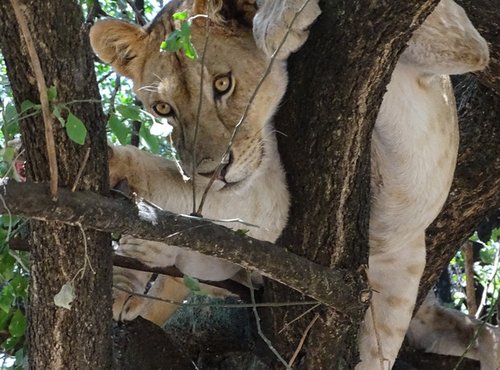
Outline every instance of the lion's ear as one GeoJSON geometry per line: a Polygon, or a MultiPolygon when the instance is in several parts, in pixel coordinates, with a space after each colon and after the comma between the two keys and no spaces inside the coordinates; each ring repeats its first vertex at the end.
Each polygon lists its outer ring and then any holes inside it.
{"type": "Polygon", "coordinates": [[[148,33],[138,26],[121,21],[115,20],[104,20],[95,23],[90,32],[90,40],[92,48],[97,55],[103,62],[111,64],[114,69],[122,75],[134,79],[138,79],[146,56],[148,39],[148,33]]]}

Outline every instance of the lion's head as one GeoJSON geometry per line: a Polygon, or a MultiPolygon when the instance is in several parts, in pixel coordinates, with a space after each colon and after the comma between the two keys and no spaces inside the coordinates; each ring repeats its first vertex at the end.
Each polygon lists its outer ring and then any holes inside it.
{"type": "MultiPolygon", "coordinates": [[[[154,20],[151,24],[143,28],[117,20],[106,20],[95,23],[91,31],[91,44],[98,56],[105,62],[110,63],[117,72],[132,79],[135,91],[147,110],[158,117],[167,119],[174,128],[173,133],[174,145],[180,156],[182,166],[186,173],[192,175],[193,152],[196,153],[196,173],[205,185],[217,168],[226,151],[235,126],[241,118],[255,89],[268,67],[269,59],[256,45],[252,33],[252,20],[256,10],[255,1],[234,0],[200,1],[193,5],[192,0],[182,1],[171,1],[154,20]],[[195,60],[189,59],[182,51],[170,52],[160,51],[160,43],[180,25],[172,17],[175,12],[187,9],[190,15],[196,13],[201,3],[210,20],[207,25],[206,18],[196,18],[191,27],[191,39],[199,57],[195,60]],[[199,126],[195,148],[194,139],[199,108],[199,126]],[[201,87],[202,63],[203,67],[203,87],[201,87]],[[203,52],[206,41],[207,45],[204,59],[203,52]]],[[[260,167],[266,154],[266,141],[270,139],[269,122],[286,88],[286,72],[283,62],[277,62],[271,68],[234,139],[230,153],[225,159],[225,165],[220,167],[214,189],[229,188],[233,185],[246,183],[260,167]]]]}

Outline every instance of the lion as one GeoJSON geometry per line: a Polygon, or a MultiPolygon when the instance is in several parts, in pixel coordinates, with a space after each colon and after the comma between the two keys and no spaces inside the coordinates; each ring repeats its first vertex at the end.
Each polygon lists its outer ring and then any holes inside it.
{"type": "MultiPolygon", "coordinates": [[[[143,28],[122,21],[104,20],[96,23],[91,30],[91,43],[97,55],[121,74],[132,79],[135,92],[148,111],[173,126],[173,144],[180,158],[180,165],[190,180],[185,182],[179,172],[177,164],[129,146],[111,148],[110,175],[112,185],[125,178],[136,193],[168,211],[187,214],[193,211],[193,198],[200,200],[206,187],[211,185],[203,209],[203,216],[215,220],[237,218],[259,227],[250,227],[249,236],[274,243],[287,223],[289,196],[274,134],[272,119],[287,86],[286,58],[306,41],[309,27],[321,12],[316,1],[309,1],[302,11],[303,0],[276,1],[226,0],[205,1],[175,0],[168,3],[151,24],[143,28]],[[174,13],[185,10],[194,18],[191,29],[191,39],[197,51],[206,50],[203,58],[192,61],[182,52],[162,52],[159,45],[180,25],[172,17],[174,13]],[[248,106],[255,88],[261,84],[252,104],[248,106]],[[268,77],[261,80],[269,67],[268,77]]],[[[360,330],[360,362],[355,369],[391,368],[409,325],[425,260],[424,231],[440,211],[450,188],[457,157],[458,137],[456,108],[448,75],[484,69],[489,57],[487,44],[470,22],[462,8],[451,0],[442,0],[434,11],[412,37],[396,66],[382,103],[372,135],[371,204],[369,239],[370,246],[368,280],[375,293],[360,330]]],[[[114,268],[114,284],[124,290],[115,290],[113,311],[115,320],[130,320],[140,315],[159,325],[163,324],[176,309],[176,305],[161,303],[132,295],[125,291],[149,294],[181,302],[190,292],[177,278],[160,276],[149,289],[151,273],[114,268]]],[[[151,266],[175,266],[191,277],[214,281],[237,277],[242,272],[240,267],[224,261],[166,244],[142,240],[126,236],[120,240],[118,253],[136,258],[151,266]]],[[[241,228],[236,222],[225,226],[241,228]]],[[[439,350],[446,352],[445,344],[439,350]]]]}

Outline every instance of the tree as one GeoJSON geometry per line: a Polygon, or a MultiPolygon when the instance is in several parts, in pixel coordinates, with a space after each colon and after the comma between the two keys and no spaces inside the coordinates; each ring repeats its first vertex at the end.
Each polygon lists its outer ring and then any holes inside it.
{"type": "MultiPolygon", "coordinates": [[[[355,291],[354,301],[361,297],[360,268],[366,262],[369,180],[369,143],[370,133],[385,87],[398,56],[412,32],[436,4],[438,0],[382,3],[368,7],[365,1],[345,2],[326,0],[322,3],[323,14],[313,28],[307,46],[290,61],[290,88],[276,120],[278,130],[286,132],[287,137],[279,137],[280,151],[286,168],[293,201],[289,225],[277,244],[320,265],[330,267],[344,275],[343,288],[355,291]]],[[[68,368],[84,368],[90,354],[95,368],[110,368],[109,346],[102,345],[98,356],[89,339],[99,336],[104,344],[109,332],[100,312],[109,316],[109,241],[101,234],[86,230],[89,261],[97,273],[95,278],[87,272],[81,280],[77,279],[75,309],[67,312],[53,305],[53,297],[68,279],[51,272],[59,270],[56,251],[69,263],[60,269],[72,278],[85,263],[84,248],[54,248],[49,245],[64,245],[81,238],[81,229],[57,225],[47,228],[33,221],[32,232],[39,237],[32,242],[32,305],[30,314],[31,368],[45,368],[54,364],[50,349],[59,345],[63,350],[62,363],[68,368]],[[71,318],[68,330],[59,337],[38,338],[37,333],[50,332],[55,323],[47,319],[49,312],[63,312],[71,318]],[[95,299],[79,300],[81,292],[90,290],[94,286],[95,299]],[[91,323],[96,332],[80,332],[84,323],[91,323]],[[81,344],[68,346],[68,338],[74,338],[76,332],[81,344]],[[42,278],[48,290],[39,290],[42,278]]],[[[432,251],[439,251],[442,257],[432,259],[422,291],[426,291],[456,248],[471,232],[480,220],[499,204],[498,173],[498,104],[498,47],[498,42],[493,47],[493,67],[471,83],[475,84],[473,96],[468,89],[460,98],[466,103],[462,112],[462,141],[460,161],[451,200],[430,231],[432,251]],[[473,119],[481,116],[481,128],[474,127],[473,119]],[[466,215],[461,218],[449,216],[457,214],[466,215]]],[[[84,31],[79,31],[81,16],[75,3],[51,0],[42,4],[26,0],[26,14],[36,46],[47,44],[47,48],[36,48],[43,65],[47,86],[57,85],[58,101],[66,102],[76,99],[94,99],[97,95],[94,79],[80,78],[92,75],[91,57],[84,31]]],[[[348,313],[325,308],[319,309],[318,324],[313,326],[300,352],[301,359],[307,368],[350,368],[357,358],[356,340],[357,330],[363,311],[363,304],[355,305],[348,313]]],[[[5,56],[18,108],[25,99],[38,101],[39,92],[27,76],[30,67],[10,4],[4,1],[0,18],[0,45],[5,56]]],[[[106,149],[102,112],[93,104],[71,106],[71,112],[83,119],[89,132],[86,143],[93,148],[80,183],[83,189],[105,190],[106,149]]],[[[38,116],[22,123],[23,138],[27,148],[28,174],[33,181],[49,181],[49,171],[46,164],[42,119],[38,116]]],[[[71,143],[56,122],[56,134],[61,186],[72,186],[80,163],[86,150],[71,143]]],[[[272,340],[286,358],[290,358],[311,321],[310,315],[287,327],[285,334],[277,335],[272,340]]],[[[273,309],[266,313],[267,327],[275,334],[287,322],[301,314],[305,309],[273,309]]],[[[486,36],[499,21],[487,22],[491,7],[488,1],[463,4],[477,12],[476,19],[486,36]]],[[[304,299],[286,287],[269,280],[266,290],[267,301],[283,301],[304,299]]],[[[197,233],[186,242],[196,243],[197,233]]],[[[62,221],[69,214],[57,216],[62,221]]],[[[104,225],[92,225],[104,230],[104,225]]]]}
{"type": "MultiPolygon", "coordinates": [[[[5,1],[0,4],[1,12],[0,26],[2,35],[0,43],[5,59],[11,84],[19,111],[24,100],[38,102],[45,93],[40,87],[55,86],[57,93],[51,101],[52,110],[61,102],[84,101],[61,112],[66,119],[66,127],[71,126],[70,113],[86,122],[87,133],[84,146],[71,141],[62,126],[55,122],[52,149],[56,151],[58,175],[49,166],[48,149],[45,136],[50,115],[38,115],[20,122],[26,152],[28,177],[31,181],[44,182],[56,177],[60,186],[105,193],[108,189],[105,123],[102,109],[92,101],[99,98],[94,72],[93,59],[86,30],[82,25],[82,12],[77,3],[65,1],[31,2],[5,1]],[[30,51],[34,46],[42,67],[40,73],[30,51]],[[82,166],[82,176],[76,176],[82,166]],[[22,29],[24,17],[27,27],[22,29]]],[[[30,368],[111,368],[111,310],[111,252],[109,235],[84,228],[77,223],[73,226],[52,222],[32,221],[31,226],[31,250],[28,340],[30,344],[30,368]],[[64,285],[74,287],[74,299],[69,310],[55,304],[54,297],[64,285]]]]}

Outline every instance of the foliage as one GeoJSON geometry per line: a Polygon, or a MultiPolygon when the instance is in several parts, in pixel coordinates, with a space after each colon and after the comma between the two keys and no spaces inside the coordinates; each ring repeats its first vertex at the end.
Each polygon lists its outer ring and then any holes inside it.
{"type": "MultiPolygon", "coordinates": [[[[481,316],[482,319],[487,318],[490,310],[495,310],[499,298],[500,288],[500,273],[498,263],[498,255],[500,252],[500,228],[493,228],[490,239],[484,242],[479,239],[477,233],[471,236],[470,240],[480,247],[478,259],[473,266],[476,291],[481,293],[478,300],[478,305],[483,295],[485,299],[484,306],[486,309],[481,316]]],[[[449,268],[451,272],[451,279],[453,292],[453,306],[456,308],[468,313],[465,290],[466,281],[463,251],[460,250],[450,262],[449,268]]]]}
{"type": "Polygon", "coordinates": [[[184,11],[173,14],[173,20],[181,21],[180,29],[175,30],[168,35],[167,39],[162,42],[160,48],[161,50],[169,52],[176,52],[180,50],[184,51],[184,54],[190,59],[196,59],[197,55],[196,51],[191,42],[190,23],[188,20],[188,16],[187,11],[184,11]]]}

